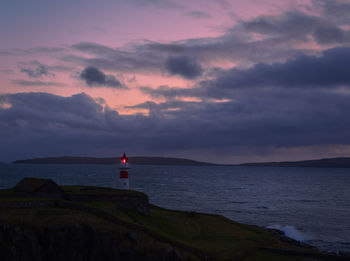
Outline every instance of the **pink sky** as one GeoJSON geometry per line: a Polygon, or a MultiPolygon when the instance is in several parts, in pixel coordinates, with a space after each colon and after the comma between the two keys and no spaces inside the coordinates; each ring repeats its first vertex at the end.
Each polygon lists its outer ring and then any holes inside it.
{"type": "MultiPolygon", "coordinates": [[[[312,1],[285,1],[281,2],[271,1],[206,1],[199,0],[195,1],[138,1],[134,3],[126,1],[101,1],[97,3],[87,2],[83,5],[64,1],[53,6],[43,2],[39,5],[26,5],[4,4],[4,11],[8,12],[6,19],[7,25],[1,27],[3,38],[0,48],[1,52],[14,52],[14,49],[21,49],[14,55],[2,55],[0,63],[0,93],[9,93],[35,91],[48,92],[59,95],[69,96],[75,93],[84,92],[94,97],[103,97],[112,108],[116,108],[122,113],[130,113],[130,110],[124,110],[124,105],[138,104],[151,98],[145,96],[138,90],[138,86],[147,86],[156,87],[162,85],[167,85],[177,87],[189,87],[196,83],[177,76],[168,76],[163,71],[145,73],[141,72],[129,73],[114,71],[104,71],[116,75],[131,89],[127,90],[112,90],[108,88],[96,88],[86,87],[84,83],[73,77],[84,67],[62,61],[62,55],[77,53],[70,49],[70,45],[82,42],[91,42],[114,48],[126,49],[129,44],[142,44],[146,41],[159,42],[164,44],[187,39],[218,37],[241,20],[248,20],[261,15],[277,15],[292,9],[305,10],[312,5],[312,1]],[[24,64],[34,61],[38,61],[43,64],[53,67],[62,66],[71,67],[71,70],[59,71],[54,72],[55,76],[43,77],[35,80],[45,81],[48,86],[20,86],[19,81],[34,81],[20,71],[24,64]],[[35,52],[31,54],[22,53],[28,50],[40,47],[55,48],[65,48],[65,53],[46,52],[35,52]],[[196,18],[188,14],[192,12],[203,13],[203,18],[196,18]],[[58,86],[49,86],[50,82],[58,83],[58,86]]],[[[223,60],[221,57],[218,61],[211,61],[210,65],[226,68],[236,64],[232,59],[223,60]]]]}
{"type": "MultiPolygon", "coordinates": [[[[52,2],[43,0],[18,2],[6,0],[0,4],[0,107],[10,109],[11,103],[1,101],[1,95],[21,93],[48,93],[63,97],[84,93],[91,97],[104,107],[131,117],[140,113],[152,119],[152,113],[167,120],[183,113],[190,118],[186,111],[200,115],[207,110],[213,113],[220,124],[226,120],[216,113],[216,107],[227,106],[230,110],[236,106],[252,106],[256,101],[249,88],[226,87],[233,81],[240,79],[238,71],[245,75],[258,70],[254,66],[263,64],[262,68],[287,68],[290,63],[297,63],[302,55],[315,59],[327,55],[322,52],[338,47],[348,47],[350,42],[350,22],[347,16],[350,1],[346,0],[286,0],[282,1],[266,0],[225,0],[209,1],[135,0],[71,1],[65,0],[52,2]],[[84,77],[85,70],[91,71],[84,77]]],[[[236,152],[226,152],[217,159],[242,161],[246,158],[259,160],[267,158],[274,159],[283,154],[293,159],[299,155],[316,155],[321,141],[314,143],[297,144],[291,149],[286,145],[268,148],[268,155],[254,154],[249,150],[238,157],[236,152]]],[[[333,141],[332,145],[325,141],[325,154],[331,155],[346,151],[347,143],[333,141]]],[[[330,95],[349,92],[345,83],[330,90],[330,95]]],[[[255,90],[259,93],[271,92],[271,97],[277,93],[275,87],[255,90]]],[[[309,107],[307,92],[300,96],[307,100],[302,106],[309,107]]],[[[204,159],[210,158],[212,151],[202,152],[204,159]]],[[[250,119],[256,123],[261,119],[254,114],[250,119]]],[[[270,109],[268,102],[259,113],[270,109]]],[[[275,126],[286,126],[288,121],[275,126]]],[[[268,118],[266,123],[276,119],[268,118]]],[[[266,121],[261,121],[263,129],[266,121]]],[[[166,154],[177,153],[170,150],[166,154]]],[[[180,155],[187,155],[185,150],[180,155]]]]}

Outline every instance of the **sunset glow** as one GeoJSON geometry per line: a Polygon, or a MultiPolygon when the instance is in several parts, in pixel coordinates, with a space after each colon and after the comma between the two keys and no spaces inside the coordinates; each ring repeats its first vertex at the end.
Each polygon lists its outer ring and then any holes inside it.
{"type": "Polygon", "coordinates": [[[0,11],[0,32],[3,37],[0,46],[0,123],[4,149],[10,145],[13,150],[0,156],[7,160],[22,157],[46,156],[48,147],[53,148],[51,155],[81,155],[81,146],[88,156],[111,156],[125,150],[133,154],[166,155],[228,163],[257,159],[262,161],[271,159],[292,160],[338,155],[341,147],[343,156],[350,156],[349,117],[349,86],[350,44],[350,1],[345,0],[225,1],[120,0],[116,1],[28,1],[2,1],[0,11]]]}

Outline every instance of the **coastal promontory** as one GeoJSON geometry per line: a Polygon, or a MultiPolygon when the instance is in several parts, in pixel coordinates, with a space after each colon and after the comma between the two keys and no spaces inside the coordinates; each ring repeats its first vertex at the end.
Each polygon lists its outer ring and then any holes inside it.
{"type": "Polygon", "coordinates": [[[12,189],[0,190],[0,252],[1,260],[242,260],[246,261],[261,260],[347,260],[340,256],[325,254],[316,249],[285,237],[281,232],[238,223],[219,215],[180,211],[164,209],[150,204],[147,195],[136,191],[87,186],[59,186],[51,180],[47,179],[25,178],[12,189]]]}

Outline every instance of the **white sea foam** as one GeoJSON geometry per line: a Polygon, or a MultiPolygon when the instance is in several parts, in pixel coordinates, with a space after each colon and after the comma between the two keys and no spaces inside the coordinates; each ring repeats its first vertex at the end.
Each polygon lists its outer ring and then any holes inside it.
{"type": "Polygon", "coordinates": [[[293,226],[290,225],[282,226],[278,224],[273,225],[267,226],[267,228],[276,229],[282,231],[286,236],[301,242],[303,242],[311,239],[311,238],[302,232],[297,229],[293,226]]]}

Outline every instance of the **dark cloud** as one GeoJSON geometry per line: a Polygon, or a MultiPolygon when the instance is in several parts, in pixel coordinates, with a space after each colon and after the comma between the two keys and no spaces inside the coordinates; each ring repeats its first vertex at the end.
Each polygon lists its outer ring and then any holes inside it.
{"type": "Polygon", "coordinates": [[[91,28],[94,32],[95,31],[101,33],[105,33],[105,30],[101,27],[96,25],[91,28]]]}
{"type": "MultiPolygon", "coordinates": [[[[237,20],[235,24],[229,28],[225,29],[219,37],[208,37],[188,39],[166,43],[161,43],[144,40],[143,42],[133,43],[117,48],[89,42],[83,42],[72,45],[70,50],[59,48],[48,48],[42,47],[37,50],[12,50],[18,54],[26,52],[31,54],[37,52],[60,55],[62,60],[68,63],[85,67],[90,66],[109,71],[149,73],[163,73],[168,57],[184,56],[193,58],[206,69],[211,64],[224,61],[232,62],[238,66],[246,67],[256,63],[265,63],[282,62],[299,54],[319,54],[323,44],[329,47],[350,44],[350,33],[348,29],[350,22],[347,10],[350,10],[350,4],[343,1],[323,0],[314,2],[313,6],[318,5],[321,13],[312,15],[306,12],[296,11],[282,13],[278,15],[262,16],[247,20],[237,20]],[[303,47],[314,44],[322,46],[312,49],[303,47]],[[256,33],[260,34],[257,39],[256,33]]],[[[136,0],[132,2],[138,5],[155,6],[159,5],[166,6],[175,1],[147,0],[136,0]]],[[[206,15],[200,11],[182,10],[184,14],[205,17],[206,15]]]]}
{"type": "Polygon", "coordinates": [[[133,109],[147,109],[151,117],[155,117],[154,116],[158,117],[162,119],[169,117],[172,114],[168,112],[180,110],[185,107],[189,108],[189,107],[191,103],[189,102],[185,102],[177,100],[172,100],[165,102],[161,103],[157,103],[149,101],[147,101],[143,103],[131,106],[127,106],[124,108],[133,109]]]}
{"type": "Polygon", "coordinates": [[[177,56],[173,57],[169,57],[166,62],[165,66],[167,70],[170,75],[178,75],[183,77],[184,78],[189,79],[193,79],[198,77],[202,75],[203,71],[202,67],[201,66],[193,57],[183,56],[177,56]]]}
{"type": "Polygon", "coordinates": [[[339,47],[324,51],[321,56],[311,56],[301,55],[293,59],[288,60],[284,63],[264,64],[263,63],[257,64],[247,69],[240,69],[234,68],[227,70],[214,70],[212,73],[213,80],[203,80],[197,85],[191,88],[181,88],[165,86],[161,86],[157,88],[144,87],[140,87],[141,91],[156,99],[163,98],[170,100],[183,97],[194,97],[202,99],[228,99],[235,98],[236,90],[262,88],[275,90],[278,89],[299,89],[303,91],[311,89],[326,89],[331,90],[339,87],[346,88],[350,88],[350,47],[339,47]]]}
{"type": "Polygon", "coordinates": [[[150,115],[120,115],[102,102],[84,94],[79,94],[68,97],[63,97],[45,93],[23,93],[0,95],[0,140],[2,147],[0,158],[9,159],[24,157],[71,154],[76,155],[109,155],[126,150],[133,154],[142,153],[161,155],[168,152],[173,154],[194,151],[198,153],[195,157],[199,159],[202,151],[225,154],[229,152],[240,155],[242,149],[249,150],[252,155],[274,148],[288,148],[312,146],[350,145],[350,121],[348,114],[350,107],[350,94],[318,90],[302,91],[298,89],[270,91],[263,89],[237,90],[234,101],[224,102],[187,102],[175,100],[158,104],[153,101],[130,107],[150,109],[150,115]],[[2,107],[3,103],[11,106],[2,107]]]}
{"type": "Polygon", "coordinates": [[[165,0],[128,0],[132,3],[136,5],[143,6],[151,6],[159,8],[176,9],[183,9],[184,7],[176,2],[177,1],[165,0]]]}
{"type": "Polygon", "coordinates": [[[291,35],[295,37],[303,37],[312,31],[316,27],[320,25],[320,21],[319,17],[307,15],[301,12],[288,12],[278,16],[261,16],[252,20],[243,23],[244,27],[247,31],[268,35],[272,35],[276,36],[283,35],[291,35]]]}
{"type": "Polygon", "coordinates": [[[349,1],[345,0],[324,0],[320,1],[324,11],[323,12],[323,16],[324,16],[328,19],[332,20],[341,25],[349,25],[350,21],[349,12],[350,14],[350,5],[349,1]]]}
{"type": "MultiPolygon", "coordinates": [[[[0,152],[0,158],[11,158],[36,156],[47,156],[48,152],[60,155],[68,154],[111,155],[118,151],[159,155],[196,152],[199,158],[205,152],[211,155],[241,155],[242,151],[249,151],[249,155],[262,155],[274,148],[283,149],[313,147],[319,148],[350,145],[349,127],[350,97],[349,93],[350,79],[349,17],[350,4],[344,1],[322,0],[313,2],[321,7],[319,15],[295,11],[269,16],[261,16],[246,21],[236,20],[235,25],[227,29],[218,37],[197,38],[165,43],[146,41],[131,44],[118,48],[85,42],[78,43],[67,49],[12,50],[4,54],[28,55],[43,53],[59,55],[66,63],[86,68],[79,75],[90,86],[107,86],[121,88],[121,83],[112,75],[106,75],[103,71],[135,73],[167,73],[189,79],[197,79],[202,76],[201,81],[191,88],[178,88],[163,86],[157,88],[141,87],[141,91],[154,99],[165,98],[165,102],[149,101],[126,107],[131,110],[146,109],[150,114],[121,115],[107,105],[105,101],[82,94],[65,97],[42,93],[24,93],[0,95],[0,140],[3,148],[0,152]],[[228,61],[236,66],[230,69],[207,68],[213,65],[228,61]],[[182,97],[197,97],[198,102],[186,102],[182,97]]],[[[148,1],[136,0],[136,4],[143,6],[166,7],[169,1],[152,0],[148,1]]],[[[14,83],[30,86],[49,86],[53,83],[38,81],[18,81],[14,83]]],[[[188,13],[188,10],[182,9],[183,14],[201,17],[200,13],[188,13]]]]}
{"type": "Polygon", "coordinates": [[[207,19],[212,18],[210,17],[212,16],[207,13],[201,11],[195,10],[187,12],[188,15],[195,18],[200,19],[207,19]]]}
{"type": "Polygon", "coordinates": [[[63,83],[55,82],[40,81],[36,81],[18,80],[13,80],[12,82],[18,85],[25,86],[35,87],[36,86],[64,86],[64,84],[63,83]]]}
{"type": "Polygon", "coordinates": [[[31,63],[32,67],[33,68],[21,68],[21,72],[26,73],[29,77],[34,78],[38,78],[42,76],[55,76],[54,74],[50,73],[49,72],[48,67],[45,65],[40,63],[40,62],[35,61],[31,63]]]}
{"type": "Polygon", "coordinates": [[[338,27],[321,27],[317,29],[316,29],[314,33],[314,34],[315,39],[318,43],[323,44],[342,43],[346,41],[348,41],[345,31],[338,27]]]}
{"type": "Polygon", "coordinates": [[[67,55],[62,58],[63,61],[77,64],[85,66],[90,66],[99,68],[105,70],[113,70],[123,72],[153,72],[160,71],[164,65],[164,59],[163,55],[137,47],[133,47],[129,50],[116,49],[99,44],[87,42],[82,42],[72,46],[73,50],[76,50],[93,55],[93,58],[87,58],[77,55],[67,55]]]}
{"type": "Polygon", "coordinates": [[[164,86],[160,86],[156,89],[148,87],[140,87],[140,89],[143,93],[147,94],[151,97],[157,99],[165,97],[167,100],[171,100],[176,98],[179,97],[186,97],[199,96],[199,93],[200,94],[196,88],[179,88],[162,85],[164,86]]]}
{"type": "Polygon", "coordinates": [[[243,70],[234,68],[220,73],[217,78],[212,81],[204,81],[200,84],[202,88],[208,88],[209,95],[218,96],[225,95],[224,90],[229,90],[258,87],[302,88],[300,89],[313,88],[326,88],[331,89],[335,87],[350,87],[350,76],[349,72],[350,64],[350,48],[346,47],[339,47],[324,51],[320,57],[302,55],[296,58],[289,60],[284,63],[266,64],[257,64],[250,68],[243,70]]]}
{"type": "MultiPolygon", "coordinates": [[[[148,41],[136,44],[131,44],[123,48],[113,48],[99,44],[84,42],[73,45],[72,49],[88,54],[93,57],[87,59],[85,55],[71,54],[67,55],[62,58],[65,62],[73,63],[84,66],[91,66],[99,68],[103,70],[113,70],[121,72],[160,73],[164,71],[164,65],[170,63],[169,57],[190,57],[186,60],[192,60],[203,65],[208,65],[213,62],[231,61],[239,66],[242,65],[246,66],[258,62],[270,62],[283,61],[296,55],[305,52],[309,53],[317,51],[299,49],[296,45],[305,41],[305,37],[293,37],[289,35],[281,35],[278,37],[267,37],[258,41],[252,39],[251,32],[246,30],[240,23],[218,37],[189,39],[165,44],[148,41]]],[[[200,75],[200,69],[194,72],[200,75]]],[[[178,63],[187,61],[175,61],[178,63]]],[[[191,65],[191,61],[187,62],[191,65]]]]}
{"type": "MultiPolygon", "coordinates": [[[[350,96],[322,91],[314,91],[302,92],[298,90],[288,91],[284,90],[273,92],[265,90],[238,91],[235,96],[235,101],[222,103],[208,102],[193,102],[189,103],[178,101],[157,104],[153,103],[144,103],[136,106],[140,108],[149,108],[151,112],[157,111],[153,115],[161,115],[160,111],[165,111],[164,115],[173,115],[174,122],[160,118],[160,124],[168,123],[168,127],[176,128],[180,136],[176,138],[178,147],[184,149],[188,146],[196,149],[205,147],[214,149],[215,147],[223,149],[228,147],[241,146],[260,148],[268,146],[284,147],[303,146],[318,144],[348,144],[345,124],[349,127],[350,121],[345,122],[340,119],[346,115],[346,111],[349,107],[348,103],[350,96]],[[166,111],[170,108],[182,108],[177,111],[166,111]],[[181,123],[177,129],[174,125],[176,120],[181,123]],[[180,142],[181,138],[187,145],[180,142]],[[339,124],[343,126],[340,131],[339,124]],[[336,137],[338,131],[340,136],[336,137]]],[[[160,147],[164,145],[157,143],[155,138],[154,145],[160,147]]]]}
{"type": "Polygon", "coordinates": [[[100,44],[88,42],[80,42],[82,43],[75,44],[71,46],[74,49],[85,52],[98,55],[102,55],[104,54],[107,56],[112,56],[116,54],[117,50],[114,49],[100,44]]]}
{"type": "Polygon", "coordinates": [[[8,51],[0,51],[0,55],[20,56],[27,55],[33,55],[42,54],[47,55],[56,54],[54,55],[66,53],[68,50],[69,49],[58,47],[52,47],[42,46],[40,47],[36,47],[28,49],[24,49],[14,48],[8,51]]]}
{"type": "Polygon", "coordinates": [[[262,16],[249,21],[243,22],[244,28],[248,31],[263,34],[270,37],[284,37],[285,40],[292,41],[310,41],[310,36],[312,36],[318,44],[325,44],[346,43],[350,42],[350,32],[342,29],[335,19],[326,19],[321,16],[313,16],[301,12],[293,11],[294,12],[289,12],[276,16],[262,16]]]}
{"type": "Polygon", "coordinates": [[[187,39],[180,41],[171,42],[166,44],[148,41],[142,43],[130,44],[122,48],[113,48],[99,44],[84,42],[73,45],[73,49],[92,55],[92,59],[77,55],[66,55],[63,60],[85,66],[92,66],[106,70],[114,70],[122,72],[134,72],[149,73],[162,72],[165,64],[169,63],[169,57],[187,57],[203,65],[219,61],[232,61],[238,66],[245,66],[261,62],[282,62],[299,54],[316,54],[320,52],[315,49],[300,49],[300,46],[315,39],[321,44],[334,44],[350,42],[349,33],[332,22],[327,22],[318,16],[312,16],[299,12],[288,12],[277,16],[264,16],[246,21],[238,21],[236,25],[226,30],[221,36],[215,37],[187,39]],[[257,40],[252,34],[258,33],[263,36],[257,40]],[[344,33],[344,37],[339,35],[344,33]]]}
{"type": "Polygon", "coordinates": [[[112,75],[107,75],[95,67],[86,67],[80,74],[80,78],[85,81],[85,83],[89,86],[106,86],[116,88],[126,88],[125,86],[112,75]]]}

